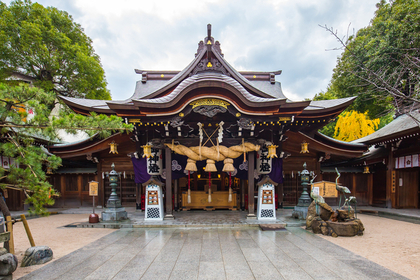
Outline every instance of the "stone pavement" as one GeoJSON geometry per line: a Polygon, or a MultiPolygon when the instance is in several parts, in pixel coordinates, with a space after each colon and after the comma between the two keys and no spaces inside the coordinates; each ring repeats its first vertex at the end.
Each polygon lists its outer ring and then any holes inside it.
{"type": "MultiPolygon", "coordinates": [[[[135,207],[125,207],[129,220],[122,222],[112,222],[93,224],[88,224],[88,217],[92,212],[92,207],[80,207],[78,208],[49,208],[49,211],[54,214],[86,214],[86,222],[72,225],[78,227],[122,228],[153,227],[250,227],[258,227],[259,224],[270,223],[281,224],[288,227],[299,226],[303,226],[306,221],[297,220],[291,217],[292,209],[280,209],[276,211],[277,221],[246,220],[247,211],[231,211],[227,210],[207,211],[187,211],[173,212],[175,219],[156,222],[148,222],[144,221],[144,212],[135,209],[135,207]]],[[[357,211],[364,214],[370,214],[393,219],[420,224],[420,209],[393,209],[365,206],[357,207],[357,211]]],[[[12,211],[12,217],[20,218],[19,215],[24,213],[29,219],[28,213],[24,211],[12,211]]],[[[94,211],[100,216],[102,209],[98,208],[94,211]]]]}
{"type": "Polygon", "coordinates": [[[329,242],[299,227],[293,227],[280,231],[265,231],[252,227],[185,228],[123,228],[112,233],[19,279],[22,279],[129,279],[294,279],[408,279],[329,242]]]}

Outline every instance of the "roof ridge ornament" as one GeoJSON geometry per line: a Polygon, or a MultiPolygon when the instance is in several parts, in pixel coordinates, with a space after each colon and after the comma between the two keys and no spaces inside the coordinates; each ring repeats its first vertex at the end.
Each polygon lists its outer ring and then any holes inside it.
{"type": "Polygon", "coordinates": [[[207,35],[204,39],[198,43],[198,47],[195,56],[199,55],[203,48],[207,48],[208,54],[208,56],[210,51],[214,51],[218,52],[222,57],[225,55],[223,55],[221,50],[219,41],[215,41],[213,37],[211,35],[211,24],[208,24],[207,27],[207,35]]]}

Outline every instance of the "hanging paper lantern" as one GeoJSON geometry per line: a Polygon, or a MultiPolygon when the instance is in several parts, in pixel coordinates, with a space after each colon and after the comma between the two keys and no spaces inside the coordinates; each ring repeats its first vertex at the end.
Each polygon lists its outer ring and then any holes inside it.
{"type": "Polygon", "coordinates": [[[257,174],[269,174],[271,171],[272,162],[272,158],[269,157],[269,148],[270,146],[266,147],[268,146],[263,145],[259,151],[257,153],[257,160],[256,162],[257,174]]]}
{"type": "Polygon", "coordinates": [[[162,150],[154,148],[151,148],[150,150],[150,154],[147,159],[147,173],[150,175],[161,175],[162,173],[162,150]]]}

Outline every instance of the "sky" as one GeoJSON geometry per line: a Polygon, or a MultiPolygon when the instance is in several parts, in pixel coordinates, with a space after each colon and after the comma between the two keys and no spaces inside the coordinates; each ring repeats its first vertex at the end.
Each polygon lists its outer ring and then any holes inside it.
{"type": "MultiPolygon", "coordinates": [[[[271,0],[263,1],[237,0],[162,0],[156,1],[146,0],[41,0],[35,1],[45,6],[53,6],[66,11],[73,16],[74,21],[82,26],[86,34],[92,39],[95,51],[100,57],[113,100],[125,100],[133,95],[136,81],[142,79],[133,69],[150,70],[183,70],[194,58],[198,44],[207,34],[207,24],[212,24],[212,37],[219,42],[225,59],[237,70],[260,71],[270,71],[283,70],[282,74],[275,78],[281,83],[285,96],[294,101],[312,98],[318,93],[326,90],[341,50],[332,50],[340,46],[336,39],[319,25],[332,27],[340,37],[354,34],[358,29],[368,26],[375,13],[377,0],[271,0]]],[[[8,4],[12,1],[2,1],[8,4]]]]}

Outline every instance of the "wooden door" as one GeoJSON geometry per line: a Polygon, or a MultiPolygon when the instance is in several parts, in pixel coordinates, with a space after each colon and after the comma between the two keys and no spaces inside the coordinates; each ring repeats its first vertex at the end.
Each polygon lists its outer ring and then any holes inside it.
{"type": "Polygon", "coordinates": [[[297,176],[297,174],[293,174],[293,178],[291,173],[285,173],[284,175],[283,190],[283,202],[285,206],[293,206],[297,205],[299,197],[302,192],[303,187],[299,184],[300,182],[300,177],[297,176]]]}
{"type": "Polygon", "coordinates": [[[419,170],[410,171],[400,170],[398,173],[398,177],[397,186],[398,184],[397,193],[397,208],[418,208],[418,202],[419,180],[419,170]]]}

